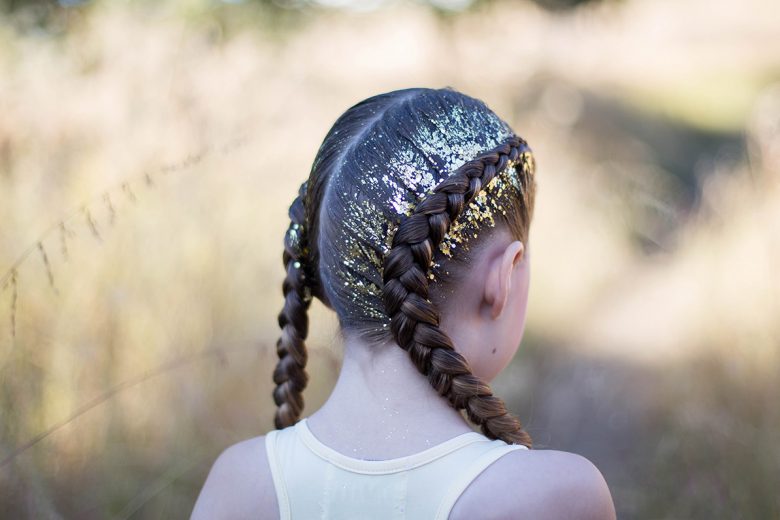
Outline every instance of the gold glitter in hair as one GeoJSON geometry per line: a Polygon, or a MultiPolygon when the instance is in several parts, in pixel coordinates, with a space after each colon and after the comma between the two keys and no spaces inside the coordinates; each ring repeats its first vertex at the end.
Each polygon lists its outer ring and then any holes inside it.
{"type": "Polygon", "coordinates": [[[506,216],[506,207],[509,202],[509,197],[522,197],[521,187],[516,168],[518,163],[509,161],[502,172],[496,175],[491,181],[472,201],[456,221],[452,223],[449,230],[442,239],[439,249],[444,256],[452,258],[458,248],[468,251],[468,241],[478,238],[478,234],[481,229],[495,227],[498,213],[506,216]]]}
{"type": "MultiPolygon", "coordinates": [[[[356,322],[375,321],[384,327],[390,322],[384,311],[381,288],[384,259],[391,248],[393,234],[402,219],[412,214],[413,208],[428,196],[438,184],[467,162],[504,142],[513,135],[511,128],[493,114],[479,113],[457,105],[446,112],[433,115],[417,114],[422,119],[412,135],[406,136],[408,145],[391,149],[382,146],[386,138],[381,127],[367,135],[352,159],[362,168],[362,176],[348,184],[342,182],[337,171],[330,184],[338,195],[331,201],[342,206],[341,219],[337,226],[341,253],[326,260],[326,268],[333,277],[333,290],[352,303],[346,310],[345,319],[356,322]]],[[[533,158],[527,151],[504,168],[473,200],[451,227],[441,243],[429,276],[432,280],[447,271],[442,271],[443,260],[454,257],[460,250],[468,250],[468,242],[478,237],[482,229],[495,227],[498,213],[505,214],[511,197],[517,197],[521,190],[517,167],[527,170],[533,158]]]]}

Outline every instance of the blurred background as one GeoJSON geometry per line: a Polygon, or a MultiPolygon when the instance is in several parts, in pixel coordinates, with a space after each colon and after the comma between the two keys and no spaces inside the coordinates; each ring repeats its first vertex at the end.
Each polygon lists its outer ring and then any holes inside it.
{"type": "MultiPolygon", "coordinates": [[[[0,518],[187,518],[214,458],[227,446],[273,428],[272,376],[282,296],[282,238],[288,224],[286,212],[330,125],[350,105],[380,92],[413,86],[452,87],[483,100],[531,144],[537,157],[539,191],[530,240],[534,251],[528,325],[518,356],[492,384],[541,447],[584,454],[599,467],[611,488],[620,519],[780,518],[780,180],[780,12],[775,0],[494,0],[362,1],[328,0],[117,2],[0,0],[0,518]]],[[[335,318],[314,302],[306,408],[310,414],[326,399],[337,377],[341,353],[335,318]]]]}

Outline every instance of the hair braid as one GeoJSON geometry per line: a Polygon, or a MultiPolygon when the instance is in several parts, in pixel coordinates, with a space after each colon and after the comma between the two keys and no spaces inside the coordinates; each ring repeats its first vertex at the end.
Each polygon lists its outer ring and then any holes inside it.
{"type": "Polygon", "coordinates": [[[284,305],[278,316],[278,322],[281,329],[281,335],[276,344],[279,359],[273,374],[273,381],[277,385],[273,392],[273,397],[277,407],[274,420],[276,429],[280,429],[296,423],[300,416],[304,406],[304,402],[302,393],[308,382],[308,376],[305,370],[307,355],[305,342],[308,332],[308,320],[307,311],[311,302],[311,292],[307,272],[310,268],[307,264],[307,256],[308,250],[304,201],[308,184],[304,182],[299,190],[299,194],[290,206],[289,213],[291,223],[285,236],[283,259],[287,274],[283,283],[284,305]]]}
{"type": "Polygon", "coordinates": [[[439,312],[428,298],[428,273],[431,267],[433,254],[452,224],[477,194],[511,161],[515,161],[521,152],[529,150],[525,141],[514,135],[507,142],[463,165],[436,186],[431,194],[415,207],[411,215],[402,220],[393,238],[391,249],[385,258],[383,274],[383,296],[386,310],[391,319],[391,329],[396,342],[409,353],[414,363],[440,395],[445,396],[457,410],[465,408],[469,419],[480,426],[483,433],[491,439],[498,438],[512,444],[524,444],[531,449],[532,443],[530,435],[524,430],[519,420],[508,412],[502,400],[494,395],[489,385],[473,375],[466,359],[454,349],[451,339],[439,326],[440,320],[439,312]]]}

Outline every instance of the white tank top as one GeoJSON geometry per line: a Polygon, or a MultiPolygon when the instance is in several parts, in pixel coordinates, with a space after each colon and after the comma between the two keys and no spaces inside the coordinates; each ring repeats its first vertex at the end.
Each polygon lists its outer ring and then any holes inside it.
{"type": "Polygon", "coordinates": [[[412,455],[386,460],[369,460],[349,457],[321,443],[310,431],[304,418],[293,425],[280,430],[272,430],[265,436],[265,445],[282,520],[321,519],[351,520],[369,518],[373,520],[406,519],[429,519],[446,520],[457,499],[470,483],[486,468],[504,454],[514,450],[528,448],[522,445],[512,445],[500,440],[492,440],[477,432],[468,432],[412,455]]]}

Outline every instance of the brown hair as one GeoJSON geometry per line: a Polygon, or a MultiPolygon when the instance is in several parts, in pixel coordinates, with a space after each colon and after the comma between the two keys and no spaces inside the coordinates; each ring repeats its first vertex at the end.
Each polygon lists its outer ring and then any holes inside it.
{"type": "Polygon", "coordinates": [[[536,187],[533,157],[525,141],[519,137],[481,101],[449,89],[402,89],[373,97],[352,106],[334,124],[319,149],[310,174],[289,210],[291,223],[286,236],[283,259],[287,272],[283,287],[285,305],[278,318],[282,332],[276,346],[279,359],[274,375],[275,428],[290,426],[299,420],[304,405],[302,393],[307,384],[305,340],[308,332],[307,308],[314,296],[336,311],[342,329],[353,331],[378,342],[393,341],[408,352],[415,365],[437,391],[480,428],[487,437],[532,447],[531,438],[487,384],[472,374],[466,359],[456,351],[449,336],[439,327],[444,288],[454,283],[469,259],[469,248],[484,240],[500,224],[506,226],[514,237],[527,243],[536,187]]]}

